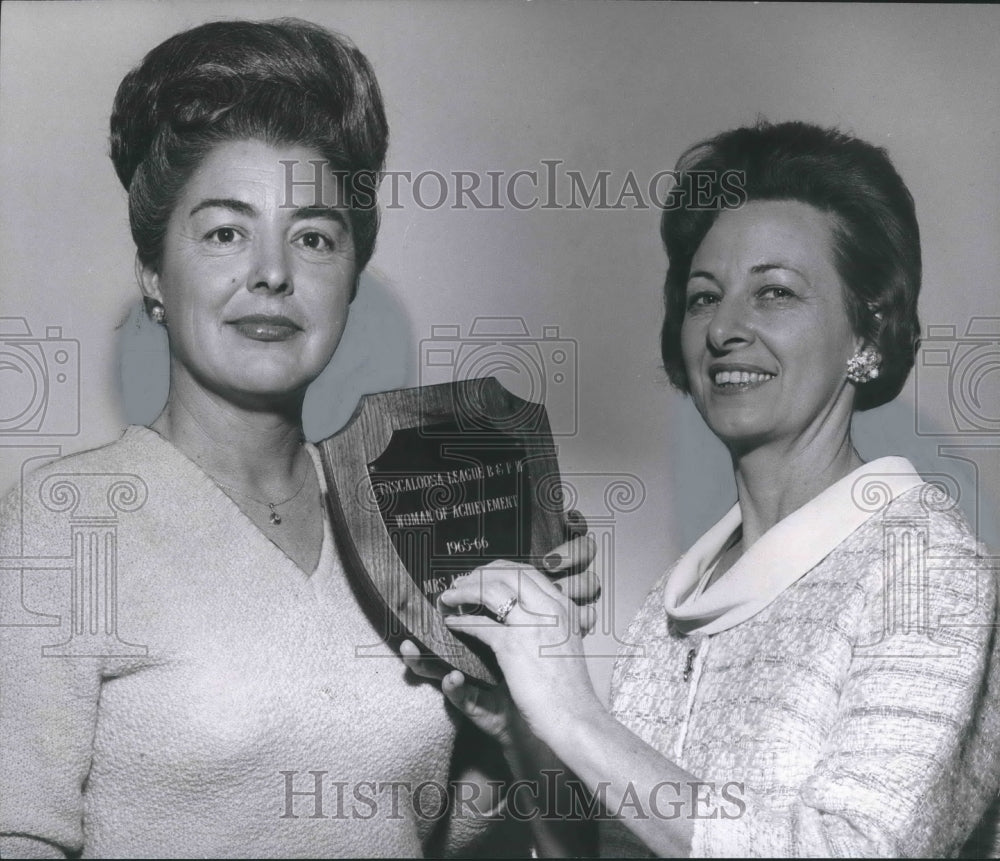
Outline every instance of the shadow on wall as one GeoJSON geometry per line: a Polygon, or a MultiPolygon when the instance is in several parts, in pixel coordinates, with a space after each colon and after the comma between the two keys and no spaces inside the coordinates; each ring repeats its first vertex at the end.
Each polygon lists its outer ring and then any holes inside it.
{"type": "MultiPolygon", "coordinates": [[[[342,340],[332,360],[308,390],[303,411],[304,428],[307,439],[314,441],[325,438],[340,429],[352,415],[362,395],[416,384],[416,346],[409,318],[388,284],[376,275],[367,272],[362,274],[358,295],[353,303],[342,340]]],[[[120,389],[125,420],[129,423],[147,425],[155,419],[165,404],[169,383],[169,357],[166,331],[147,317],[138,301],[130,308],[126,322],[120,329],[118,349],[120,389]]]]}

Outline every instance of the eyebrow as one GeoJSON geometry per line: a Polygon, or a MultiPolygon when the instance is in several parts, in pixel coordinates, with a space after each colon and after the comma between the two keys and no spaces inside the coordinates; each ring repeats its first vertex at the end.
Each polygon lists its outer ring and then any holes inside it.
{"type": "MultiPolygon", "coordinates": [[[[784,263],[766,263],[753,266],[750,271],[753,274],[761,274],[776,270],[783,270],[795,273],[809,284],[809,280],[804,273],[794,267],[784,263]]],[[[695,278],[703,278],[719,285],[718,279],[710,272],[703,270],[697,270],[689,273],[688,280],[689,281],[695,278]]]]}
{"type": "Polygon", "coordinates": [[[189,217],[207,208],[222,208],[230,210],[246,216],[255,216],[258,212],[253,206],[243,201],[235,199],[209,198],[201,201],[193,207],[189,214],[189,217]]]}
{"type": "Polygon", "coordinates": [[[767,263],[758,265],[751,267],[751,273],[756,274],[764,273],[775,270],[784,270],[792,272],[808,282],[809,280],[804,273],[794,267],[784,263],[767,263]]]}
{"type": "Polygon", "coordinates": [[[301,220],[315,218],[323,218],[332,220],[338,223],[346,230],[350,229],[347,221],[342,210],[331,206],[321,205],[315,205],[311,206],[299,207],[292,212],[292,220],[301,220]]]}
{"type": "MultiPolygon", "coordinates": [[[[254,217],[258,215],[258,211],[253,205],[237,199],[219,198],[209,198],[201,201],[193,207],[189,214],[190,217],[205,209],[212,208],[219,208],[226,209],[248,217],[254,217]]],[[[342,211],[332,206],[320,205],[315,205],[295,208],[291,215],[293,221],[315,218],[325,218],[336,222],[342,226],[345,230],[349,230],[349,225],[342,211]]]]}
{"type": "Polygon", "coordinates": [[[713,274],[704,270],[697,270],[689,273],[688,280],[689,281],[695,278],[701,278],[712,281],[714,283],[718,284],[719,282],[713,274]]]}

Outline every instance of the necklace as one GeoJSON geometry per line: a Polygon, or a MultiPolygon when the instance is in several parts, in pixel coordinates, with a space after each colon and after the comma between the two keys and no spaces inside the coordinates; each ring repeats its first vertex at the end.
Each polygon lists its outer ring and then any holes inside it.
{"type": "Polygon", "coordinates": [[[273,502],[259,499],[218,481],[216,482],[220,488],[230,491],[245,499],[255,502],[261,505],[267,506],[270,512],[269,521],[272,525],[280,525],[283,521],[282,516],[277,512],[277,507],[285,504],[296,498],[302,491],[308,477],[309,473],[308,469],[304,471],[303,477],[296,491],[290,496],[282,500],[273,502]]]}

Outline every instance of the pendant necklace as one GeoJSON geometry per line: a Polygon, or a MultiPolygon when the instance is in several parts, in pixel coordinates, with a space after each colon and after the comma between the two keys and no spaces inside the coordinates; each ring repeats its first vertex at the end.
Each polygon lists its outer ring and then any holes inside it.
{"type": "Polygon", "coordinates": [[[232,492],[245,499],[247,499],[267,507],[270,513],[269,522],[273,525],[280,525],[283,521],[283,519],[277,510],[278,507],[284,505],[297,497],[302,491],[309,474],[308,468],[304,473],[302,480],[294,493],[283,500],[271,502],[259,499],[237,489],[223,483],[216,481],[219,487],[232,492]]]}

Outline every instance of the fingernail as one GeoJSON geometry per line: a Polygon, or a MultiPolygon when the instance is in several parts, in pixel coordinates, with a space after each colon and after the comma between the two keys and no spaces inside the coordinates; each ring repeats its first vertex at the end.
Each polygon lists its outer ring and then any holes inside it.
{"type": "Polygon", "coordinates": [[[561,567],[563,560],[561,554],[554,551],[544,557],[544,563],[549,570],[555,570],[561,567]]]}

